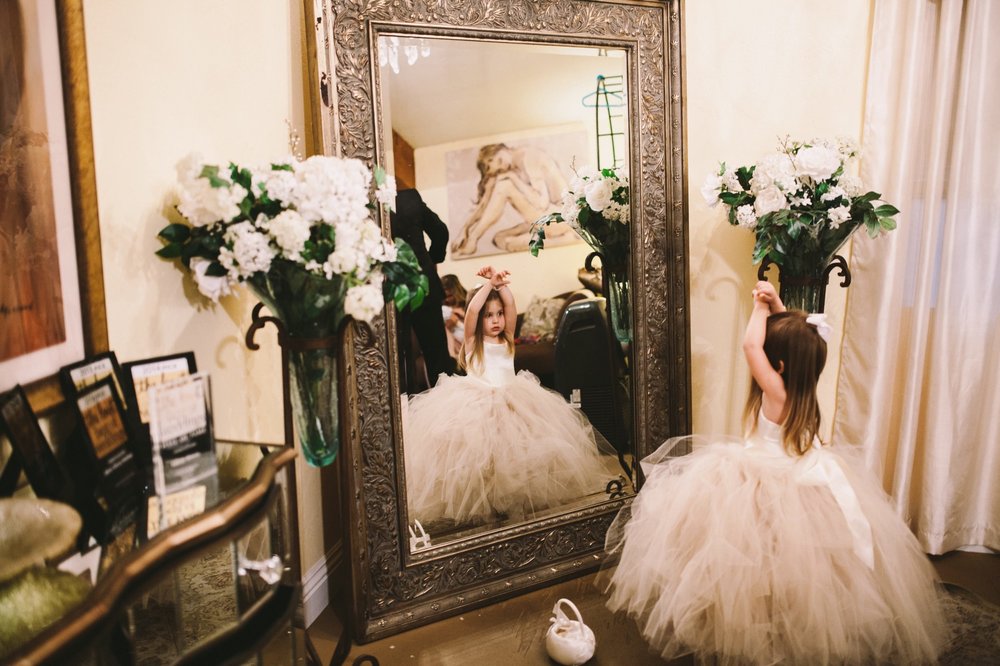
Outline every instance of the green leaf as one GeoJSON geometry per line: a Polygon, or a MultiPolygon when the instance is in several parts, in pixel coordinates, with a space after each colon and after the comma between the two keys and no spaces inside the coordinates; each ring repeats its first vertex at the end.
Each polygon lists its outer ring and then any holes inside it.
{"type": "Polygon", "coordinates": [[[411,292],[408,286],[404,284],[399,284],[394,288],[393,299],[397,310],[402,310],[406,308],[410,301],[411,297],[411,292]]]}
{"type": "Polygon", "coordinates": [[[874,209],[874,212],[880,217],[890,217],[895,215],[901,212],[896,208],[889,204],[884,204],[874,209]]]}
{"type": "Polygon", "coordinates": [[[294,171],[293,167],[289,164],[278,164],[272,163],[270,168],[274,171],[287,171],[291,172],[294,171]]]}
{"type": "Polygon", "coordinates": [[[172,223],[165,227],[159,232],[158,236],[169,242],[175,242],[184,243],[190,238],[191,232],[191,228],[187,225],[176,223],[172,223]]]}
{"type": "Polygon", "coordinates": [[[208,179],[212,188],[216,188],[229,187],[231,183],[222,176],[219,175],[219,167],[215,165],[204,165],[199,177],[208,179]]]}
{"type": "Polygon", "coordinates": [[[377,187],[382,186],[386,181],[386,177],[387,175],[385,169],[379,165],[375,165],[373,172],[375,183],[377,187]]]}
{"type": "Polygon", "coordinates": [[[155,253],[162,258],[169,259],[181,257],[183,246],[177,243],[169,243],[169,244],[159,249],[155,253]]]}
{"type": "Polygon", "coordinates": [[[882,229],[889,231],[896,229],[897,225],[894,219],[890,217],[880,217],[879,222],[882,229]]]}
{"type": "Polygon", "coordinates": [[[737,207],[741,200],[747,196],[744,193],[720,192],[719,199],[725,204],[732,207],[737,207]]]}
{"type": "Polygon", "coordinates": [[[755,165],[750,167],[739,167],[736,171],[737,178],[744,190],[749,190],[751,180],[755,169],[755,165]]]}
{"type": "Polygon", "coordinates": [[[219,263],[213,261],[208,267],[205,272],[205,276],[217,277],[221,277],[227,275],[228,271],[219,263]]]}

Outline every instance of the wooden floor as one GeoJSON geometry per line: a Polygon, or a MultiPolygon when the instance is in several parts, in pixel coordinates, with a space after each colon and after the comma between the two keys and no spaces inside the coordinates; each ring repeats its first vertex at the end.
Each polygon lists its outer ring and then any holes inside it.
{"type": "MultiPolygon", "coordinates": [[[[635,624],[624,615],[611,613],[604,607],[604,597],[594,583],[594,575],[588,575],[365,645],[353,646],[346,663],[350,664],[358,655],[369,654],[377,657],[382,666],[406,665],[417,666],[479,666],[552,665],[545,652],[544,639],[553,605],[561,597],[570,598],[577,604],[585,621],[597,635],[597,653],[587,666],[666,664],[649,651],[635,624]]],[[[1000,555],[963,552],[955,552],[932,559],[943,581],[960,586],[1000,606],[1000,555]]],[[[329,661],[339,629],[333,614],[328,608],[310,628],[309,633],[324,663],[329,661]]],[[[690,658],[668,663],[677,664],[693,664],[690,658]]]]}

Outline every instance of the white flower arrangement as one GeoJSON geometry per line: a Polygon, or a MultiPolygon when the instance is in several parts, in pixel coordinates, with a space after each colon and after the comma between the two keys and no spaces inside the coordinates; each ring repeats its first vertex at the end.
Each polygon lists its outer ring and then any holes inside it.
{"type": "Polygon", "coordinates": [[[563,194],[560,211],[542,217],[534,223],[529,249],[535,257],[544,246],[545,233],[543,228],[550,223],[564,222],[571,226],[590,246],[603,255],[608,263],[621,264],[627,256],[629,237],[628,227],[630,218],[628,177],[612,168],[598,170],[590,168],[585,168],[578,171],[563,194]]]}
{"type": "Polygon", "coordinates": [[[853,232],[863,224],[871,237],[896,228],[894,217],[899,211],[889,203],[874,207],[881,194],[870,191],[862,194],[863,188],[860,178],[847,172],[858,155],[858,145],[851,139],[814,139],[808,142],[792,141],[787,138],[780,143],[778,151],[762,158],[754,165],[729,170],[724,162],[717,173],[709,175],[702,188],[702,194],[710,208],[721,202],[727,207],[729,223],[756,232],[753,263],[768,259],[796,275],[823,267],[853,232]]]}
{"type": "MultiPolygon", "coordinates": [[[[214,302],[231,293],[233,284],[247,280],[260,289],[269,273],[297,271],[310,275],[310,280],[335,280],[347,290],[342,299],[344,313],[369,323],[381,310],[385,295],[394,299],[398,307],[418,307],[427,291],[426,277],[421,275],[411,249],[401,241],[394,243],[382,235],[371,214],[378,204],[391,208],[396,196],[395,181],[377,166],[373,173],[359,160],[315,155],[303,161],[292,159],[247,169],[231,163],[226,168],[204,163],[198,155],[191,155],[178,164],[178,210],[188,223],[172,223],[158,233],[166,245],[156,253],[166,259],[178,258],[190,269],[200,292],[214,302]]],[[[314,287],[304,298],[321,298],[314,287]]]]}

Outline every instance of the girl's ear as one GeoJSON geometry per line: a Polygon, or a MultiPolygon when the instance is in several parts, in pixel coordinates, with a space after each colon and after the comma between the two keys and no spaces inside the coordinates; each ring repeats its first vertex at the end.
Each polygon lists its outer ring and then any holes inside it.
{"type": "Polygon", "coordinates": [[[784,368],[784,364],[783,360],[779,360],[779,363],[777,371],[779,375],[783,374],[784,368]]]}

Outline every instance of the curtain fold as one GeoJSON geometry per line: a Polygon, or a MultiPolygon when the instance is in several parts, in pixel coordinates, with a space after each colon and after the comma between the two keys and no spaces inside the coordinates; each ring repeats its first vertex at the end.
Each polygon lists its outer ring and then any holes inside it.
{"type": "Polygon", "coordinates": [[[940,553],[968,544],[1000,549],[1000,170],[1000,2],[989,0],[876,0],[863,141],[862,172],[863,181],[900,209],[898,230],[875,241],[858,234],[852,252],[853,285],[848,298],[833,440],[863,445],[868,465],[881,473],[885,488],[928,552],[940,553]]]}

